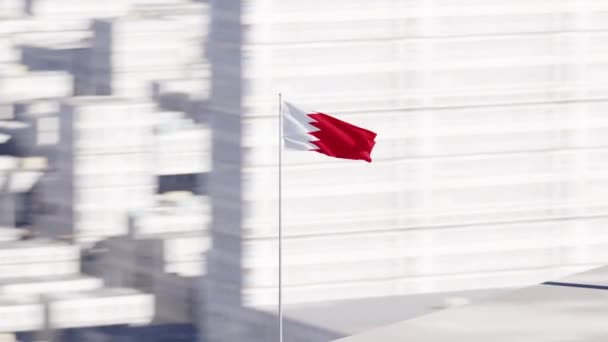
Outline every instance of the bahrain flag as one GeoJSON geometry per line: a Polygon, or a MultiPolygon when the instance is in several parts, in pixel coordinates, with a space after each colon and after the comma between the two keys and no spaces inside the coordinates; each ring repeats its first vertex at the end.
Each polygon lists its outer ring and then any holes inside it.
{"type": "Polygon", "coordinates": [[[283,141],[286,149],[297,150],[313,151],[337,158],[356,160],[372,161],[371,154],[377,134],[373,132],[356,126],[320,112],[308,111],[303,110],[287,102],[283,102],[282,110],[283,122],[283,141]]]}

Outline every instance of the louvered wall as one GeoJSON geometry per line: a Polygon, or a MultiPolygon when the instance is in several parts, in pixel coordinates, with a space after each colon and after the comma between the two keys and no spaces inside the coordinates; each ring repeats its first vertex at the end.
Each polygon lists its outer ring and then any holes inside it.
{"type": "Polygon", "coordinates": [[[608,246],[608,4],[602,1],[532,0],[416,0],[308,0],[212,1],[212,27],[208,48],[213,68],[211,105],[214,155],[212,185],[214,220],[213,281],[229,291],[238,292],[246,304],[265,305],[276,303],[277,275],[277,92],[282,91],[290,101],[332,114],[380,133],[372,164],[335,160],[311,153],[286,152],[284,172],[285,301],[289,303],[467,289],[525,285],[608,262],[608,246]]]}

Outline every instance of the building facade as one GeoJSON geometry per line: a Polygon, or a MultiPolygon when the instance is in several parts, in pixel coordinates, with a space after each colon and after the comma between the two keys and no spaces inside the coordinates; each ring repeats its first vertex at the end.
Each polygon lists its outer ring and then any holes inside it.
{"type": "MultiPolygon", "coordinates": [[[[210,108],[213,160],[210,189],[213,206],[212,249],[209,254],[209,340],[230,341],[264,327],[253,319],[239,328],[223,323],[227,317],[238,317],[238,309],[276,305],[278,283],[277,96],[280,91],[285,98],[378,132],[373,164],[335,160],[309,153],[285,153],[283,169],[284,303],[299,303],[525,285],[604,263],[608,255],[604,252],[608,239],[602,228],[606,222],[606,179],[602,171],[606,161],[606,94],[606,25],[607,5],[591,1],[455,1],[449,0],[375,1],[224,0],[211,2],[211,30],[208,45],[212,74],[210,108]]],[[[264,328],[277,330],[273,322],[264,328]]]]}
{"type": "Polygon", "coordinates": [[[58,169],[48,175],[40,186],[40,212],[36,215],[37,219],[36,226],[41,227],[40,234],[56,237],[67,237],[74,242],[82,244],[90,244],[111,236],[126,235],[128,231],[128,214],[130,210],[145,208],[154,205],[155,182],[152,131],[154,109],[147,103],[109,97],[82,97],[68,100],[62,105],[59,121],[61,141],[57,149],[57,159],[58,169]]]}

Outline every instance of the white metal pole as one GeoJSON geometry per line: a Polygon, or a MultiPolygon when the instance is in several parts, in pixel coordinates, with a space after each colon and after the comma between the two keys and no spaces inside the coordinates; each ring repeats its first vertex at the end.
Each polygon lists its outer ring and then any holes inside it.
{"type": "Polygon", "coordinates": [[[282,94],[279,93],[279,121],[278,133],[279,141],[278,149],[279,147],[278,158],[278,262],[279,266],[278,273],[278,299],[279,333],[279,342],[283,342],[283,318],[282,295],[282,156],[283,144],[282,127],[283,117],[282,108],[283,104],[282,99],[282,94]]]}

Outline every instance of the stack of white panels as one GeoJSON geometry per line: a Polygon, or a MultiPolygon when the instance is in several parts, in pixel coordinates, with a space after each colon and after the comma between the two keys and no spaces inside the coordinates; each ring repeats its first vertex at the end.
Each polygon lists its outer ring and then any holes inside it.
{"type": "Polygon", "coordinates": [[[75,245],[69,245],[44,239],[13,241],[12,237],[3,230],[1,235],[7,237],[7,241],[0,242],[0,318],[0,332],[35,331],[104,325],[143,324],[149,323],[154,313],[154,297],[134,290],[120,288],[116,289],[103,288],[103,282],[99,279],[80,274],[80,248],[75,245]]]}
{"type": "Polygon", "coordinates": [[[61,215],[68,215],[72,220],[72,233],[77,241],[91,242],[103,237],[127,234],[127,212],[152,206],[155,187],[152,131],[153,109],[147,104],[113,98],[97,97],[69,99],[62,107],[60,121],[62,141],[58,151],[61,163],[57,182],[67,185],[60,193],[54,193],[55,202],[67,206],[61,215]]]}
{"type": "Polygon", "coordinates": [[[155,301],[152,295],[130,289],[116,288],[114,289],[96,289],[67,293],[50,293],[43,296],[43,303],[37,298],[33,296],[24,296],[17,294],[12,294],[8,297],[0,296],[0,314],[3,319],[0,322],[0,332],[40,331],[44,329],[59,329],[114,325],[141,324],[149,324],[153,317],[155,301]]]}
{"type": "Polygon", "coordinates": [[[193,29],[190,18],[193,14],[182,15],[172,17],[150,18],[134,18],[128,17],[109,20],[96,20],[93,25],[94,35],[91,59],[91,83],[97,94],[112,94],[121,96],[142,97],[152,96],[152,82],[159,80],[177,78],[186,76],[188,65],[200,63],[201,57],[201,46],[191,42],[203,40],[203,25],[197,30],[193,29]]]}
{"type": "Polygon", "coordinates": [[[92,19],[97,18],[107,18],[126,15],[131,4],[130,1],[116,1],[108,3],[92,0],[33,0],[31,1],[23,1],[23,7],[27,15],[32,16],[38,21],[44,21],[49,23],[56,22],[52,25],[58,29],[68,30],[81,29],[87,29],[92,19]],[[29,6],[24,6],[26,2],[29,6]]]}
{"type": "Polygon", "coordinates": [[[209,203],[205,198],[195,197],[176,199],[171,199],[166,195],[165,204],[154,209],[140,212],[133,217],[131,223],[131,237],[134,241],[139,260],[147,260],[149,264],[136,266],[142,270],[147,269],[146,272],[158,274],[172,273],[183,276],[198,276],[204,273],[204,254],[209,247],[210,241],[207,233],[207,229],[210,222],[209,203]]]}
{"type": "Polygon", "coordinates": [[[149,209],[138,211],[131,216],[130,237],[113,238],[106,241],[108,252],[104,255],[101,270],[105,282],[114,286],[130,286],[153,293],[158,299],[156,319],[172,322],[194,322],[194,318],[186,313],[195,310],[198,297],[195,290],[201,276],[206,273],[206,262],[205,255],[210,243],[206,230],[210,220],[208,203],[204,198],[196,197],[175,198],[168,194],[163,196],[162,205],[149,209]]]}
{"type": "Polygon", "coordinates": [[[105,289],[66,294],[55,294],[47,296],[49,311],[50,326],[55,329],[75,328],[82,327],[130,324],[147,324],[152,320],[154,312],[154,299],[152,295],[129,289],[116,288],[118,289],[105,289]]]}
{"type": "Polygon", "coordinates": [[[156,133],[156,152],[157,159],[156,174],[162,175],[195,174],[209,172],[211,168],[211,164],[210,147],[211,143],[210,132],[208,128],[194,123],[190,120],[181,120],[167,123],[157,126],[156,133]]]}
{"type": "Polygon", "coordinates": [[[72,79],[69,74],[64,72],[41,71],[37,72],[10,73],[7,75],[2,75],[0,79],[0,88],[3,98],[8,98],[14,101],[21,101],[48,98],[58,98],[67,97],[72,94],[72,79]],[[38,87],[33,88],[31,84],[37,84],[38,87]]]}
{"type": "Polygon", "coordinates": [[[209,243],[205,233],[210,222],[209,204],[204,198],[194,197],[172,200],[162,195],[166,202],[153,208],[135,211],[130,217],[129,228],[130,232],[128,237],[111,239],[106,242],[107,247],[110,252],[104,257],[104,261],[107,265],[103,271],[105,279],[114,285],[129,286],[134,286],[134,273],[145,273],[151,276],[168,272],[191,274],[200,274],[204,268],[200,264],[209,243]],[[185,241],[190,237],[194,238],[191,242],[185,241]],[[182,241],[185,245],[176,245],[182,241]]]}
{"type": "Polygon", "coordinates": [[[36,239],[36,240],[5,242],[0,243],[0,279],[11,279],[31,277],[60,276],[66,276],[73,275],[79,272],[80,256],[78,247],[59,243],[44,239],[36,239]]]}
{"type": "Polygon", "coordinates": [[[116,241],[125,239],[112,239],[108,241],[110,253],[106,258],[105,263],[107,270],[104,270],[104,279],[113,286],[134,286],[140,288],[148,288],[154,284],[154,278],[172,274],[187,277],[200,276],[206,272],[204,254],[209,247],[210,239],[203,233],[191,233],[189,234],[176,234],[138,240],[131,243],[121,243],[116,241]]]}
{"type": "Polygon", "coordinates": [[[73,88],[76,95],[94,94],[89,85],[90,55],[90,38],[92,34],[87,25],[86,29],[66,30],[49,26],[39,19],[31,19],[34,20],[24,27],[13,28],[11,33],[13,41],[20,46],[21,57],[20,62],[32,70],[64,70],[70,72],[73,78],[73,88]]]}
{"type": "Polygon", "coordinates": [[[0,317],[3,317],[0,321],[0,332],[8,332],[35,331],[41,329],[44,323],[44,309],[42,304],[35,298],[13,295],[9,297],[4,296],[0,297],[0,317]]]}
{"type": "Polygon", "coordinates": [[[78,274],[77,275],[61,276],[53,276],[4,280],[0,280],[0,296],[26,295],[35,297],[43,294],[58,293],[69,293],[99,289],[103,287],[103,283],[100,279],[78,274]]]}
{"type": "MultiPolygon", "coordinates": [[[[0,106],[6,106],[18,101],[22,101],[47,98],[61,98],[70,96],[72,93],[72,78],[67,72],[56,72],[52,71],[44,72],[26,72],[11,67],[10,69],[0,70],[0,106]],[[31,86],[36,83],[36,87],[31,86]]],[[[12,110],[10,116],[12,119],[12,110]]]]}
{"type": "Polygon", "coordinates": [[[200,38],[202,36],[207,36],[209,29],[209,4],[188,0],[130,0],[132,4],[130,12],[131,16],[143,18],[157,18],[162,17],[180,21],[180,24],[185,30],[181,33],[187,35],[194,39],[200,38]]]}

